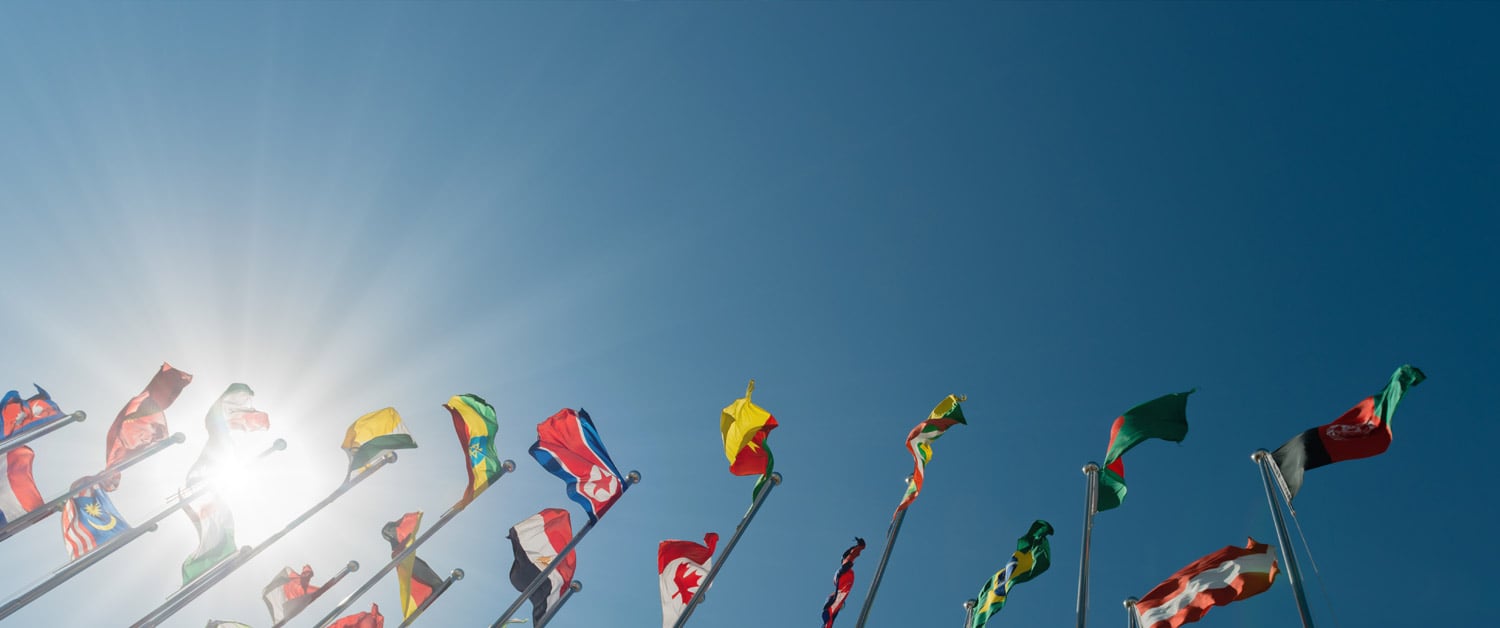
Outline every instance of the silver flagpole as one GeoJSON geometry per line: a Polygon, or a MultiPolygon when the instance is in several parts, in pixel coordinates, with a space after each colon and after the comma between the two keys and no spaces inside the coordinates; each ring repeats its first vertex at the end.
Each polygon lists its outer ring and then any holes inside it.
{"type": "MultiPolygon", "coordinates": [[[[856,623],[856,628],[863,628],[868,618],[873,602],[902,523],[907,513],[907,509],[902,509],[897,512],[893,521],[888,529],[887,540],[870,585],[859,616],[856,623]]],[[[905,482],[909,485],[913,477],[908,475],[905,482]]]]}
{"type": "Polygon", "coordinates": [[[163,603],[133,624],[131,628],[140,628],[157,625],[183,608],[209,589],[316,514],[358,484],[386,465],[397,461],[397,454],[393,451],[386,451],[380,457],[368,464],[359,475],[344,482],[329,495],[307,510],[281,529],[254,547],[247,547],[222,561],[211,570],[178,590],[163,603]]]}
{"type": "Polygon", "coordinates": [[[400,628],[405,628],[413,623],[449,588],[457,581],[462,580],[465,574],[462,569],[453,569],[450,574],[415,610],[400,624],[400,628]]]}
{"type": "Polygon", "coordinates": [[[335,586],[345,577],[350,573],[357,571],[360,567],[358,561],[350,560],[343,569],[327,581],[316,591],[309,595],[308,603],[304,605],[298,611],[285,617],[279,622],[272,625],[272,628],[280,628],[302,611],[313,603],[325,593],[330,590],[335,586]]]}
{"type": "Polygon", "coordinates": [[[77,411],[59,418],[41,427],[23,432],[13,437],[0,442],[0,454],[3,454],[58,430],[73,423],[83,421],[88,417],[84,411],[77,411]]]}
{"type": "Polygon", "coordinates": [[[972,626],[977,599],[968,599],[963,604],[966,614],[964,628],[969,628],[972,626]]]}
{"type": "MultiPolygon", "coordinates": [[[[168,447],[185,442],[185,436],[179,432],[133,454],[100,472],[74,482],[74,486],[83,486],[96,483],[103,478],[119,472],[155,454],[168,447]]],[[[53,499],[0,528],[0,543],[36,523],[49,517],[52,513],[60,511],[76,491],[71,491],[53,499]]]]}
{"type": "MultiPolygon", "coordinates": [[[[370,589],[385,575],[395,568],[399,562],[414,554],[416,550],[469,505],[461,502],[451,507],[428,529],[403,550],[394,556],[358,589],[341,600],[338,605],[316,623],[316,628],[323,628],[335,621],[339,614],[370,589]]],[[[501,473],[490,481],[490,488],[507,474],[515,470],[515,462],[505,459],[501,464],[501,473]]]]}
{"type": "Polygon", "coordinates": [[[1273,518],[1279,542],[1281,555],[1286,568],[1286,576],[1294,594],[1303,628],[1313,628],[1313,622],[1302,586],[1302,578],[1296,562],[1295,554],[1290,537],[1285,525],[1282,513],[1273,488],[1271,455],[1264,449],[1258,449],[1250,456],[1260,468],[1267,499],[1273,518]]]}
{"type": "Polygon", "coordinates": [[[550,607],[541,619],[536,622],[536,628],[542,628],[550,622],[552,618],[556,615],[567,600],[582,589],[582,583],[577,580],[573,580],[556,603],[550,607]]]}
{"type": "Polygon", "coordinates": [[[1127,612],[1127,628],[1138,628],[1138,618],[1135,606],[1138,601],[1137,598],[1131,597],[1124,600],[1123,604],[1127,612]]]}
{"type": "Polygon", "coordinates": [[[674,625],[674,628],[682,628],[687,622],[696,607],[702,600],[709,587],[726,562],[728,557],[774,487],[781,483],[782,477],[780,473],[774,472],[770,474],[770,482],[764,486],[739,524],[717,559],[713,563],[698,589],[698,593],[693,595],[674,625]]]}
{"type": "Polygon", "coordinates": [[[1090,461],[1081,470],[1087,477],[1086,498],[1086,509],[1083,530],[1082,547],[1078,586],[1077,615],[1077,628],[1085,628],[1088,608],[1088,588],[1091,538],[1093,519],[1097,511],[1099,464],[1090,461]]]}
{"type": "MultiPolygon", "coordinates": [[[[595,525],[596,521],[591,521],[582,527],[562,549],[558,554],[558,558],[550,562],[528,585],[508,608],[491,624],[491,628],[498,628],[510,622],[512,617],[533,592],[534,593],[563,560],[581,541],[595,525]]],[[[637,484],[642,480],[639,471],[631,470],[626,477],[626,483],[631,484],[637,484]]]]}

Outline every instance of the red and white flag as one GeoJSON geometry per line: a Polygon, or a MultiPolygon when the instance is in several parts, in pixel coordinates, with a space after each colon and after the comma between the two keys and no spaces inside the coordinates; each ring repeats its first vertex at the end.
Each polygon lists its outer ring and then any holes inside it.
{"type": "Polygon", "coordinates": [[[710,532],[704,536],[705,546],[691,541],[669,540],[660,542],[658,552],[660,587],[663,616],[663,628],[671,628],[693,597],[698,592],[703,579],[711,567],[711,561],[718,538],[718,534],[710,532]]]}
{"type": "Polygon", "coordinates": [[[1246,547],[1227,546],[1188,565],[1152,590],[1135,605],[1142,628],[1175,628],[1200,620],[1213,606],[1221,606],[1251,597],[1269,589],[1279,571],[1274,556],[1274,548],[1250,538],[1246,547]]]}
{"type": "Polygon", "coordinates": [[[5,478],[5,484],[0,487],[0,525],[14,521],[29,512],[42,506],[42,499],[36,486],[32,474],[33,450],[27,446],[21,446],[10,451],[0,458],[0,477],[5,478]]]}
{"type": "Polygon", "coordinates": [[[284,568],[263,590],[263,598],[274,624],[279,624],[296,615],[309,605],[320,588],[312,584],[313,571],[310,565],[304,565],[300,572],[290,567],[284,568]]]}
{"type": "MultiPolygon", "coordinates": [[[[524,591],[546,566],[557,560],[560,552],[574,537],[568,510],[549,508],[523,520],[510,529],[508,536],[512,544],[514,560],[510,573],[511,584],[519,591],[524,591]]],[[[551,606],[556,604],[571,581],[576,569],[576,552],[571,550],[530,597],[533,607],[533,618],[538,621],[551,606]]]]}

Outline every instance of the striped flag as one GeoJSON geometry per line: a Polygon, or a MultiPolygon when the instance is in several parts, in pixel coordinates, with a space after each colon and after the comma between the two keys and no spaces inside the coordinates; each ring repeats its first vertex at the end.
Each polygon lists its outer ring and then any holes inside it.
{"type": "Polygon", "coordinates": [[[1392,441],[1391,420],[1398,405],[1409,388],[1416,386],[1427,378],[1422,371],[1410,365],[1404,365],[1396,370],[1382,391],[1363,400],[1330,424],[1309,429],[1291,439],[1276,450],[1273,457],[1285,482],[1289,500],[1295,498],[1301,487],[1305,471],[1337,462],[1374,456],[1385,452],[1392,441]]]}
{"type": "Polygon", "coordinates": [[[311,601],[320,588],[312,583],[313,571],[310,565],[304,565],[300,572],[290,567],[284,568],[263,590],[263,599],[271,616],[272,624],[278,624],[300,613],[311,601]]]}
{"type": "MultiPolygon", "coordinates": [[[[508,536],[512,544],[514,562],[510,571],[510,581],[518,591],[524,591],[546,566],[557,560],[560,552],[573,538],[570,516],[567,510],[549,508],[523,520],[510,529],[508,536]]],[[[530,597],[533,608],[532,618],[540,619],[561,597],[571,581],[576,569],[576,552],[571,551],[530,597]]]]}
{"type": "Polygon", "coordinates": [[[576,412],[565,408],[537,425],[538,440],[528,449],[529,453],[552,474],[565,481],[567,493],[572,500],[581,505],[591,522],[597,521],[623,494],[630,484],[621,481],[621,475],[606,450],[588,413],[581,408],[576,412]]]}
{"type": "Polygon", "coordinates": [[[93,485],[79,491],[64,504],[62,515],[63,536],[71,559],[76,559],[86,554],[102,543],[131,529],[109,498],[107,493],[93,485]]]}
{"type": "Polygon", "coordinates": [[[5,480],[5,485],[0,488],[0,526],[8,523],[41,506],[43,502],[33,478],[32,471],[34,452],[29,446],[22,446],[8,452],[0,461],[0,474],[5,480]]]}
{"type": "Polygon", "coordinates": [[[444,406],[450,412],[460,445],[466,454],[468,476],[470,480],[460,504],[467,505],[487,488],[501,472],[501,463],[493,445],[498,426],[494,408],[483,399],[472,393],[452,397],[444,406]]]}
{"type": "Polygon", "coordinates": [[[388,407],[364,415],[355,420],[347,430],[345,438],[341,446],[349,456],[348,476],[352,478],[387,450],[416,448],[417,445],[408,432],[398,412],[394,408],[388,407]]]}
{"type": "Polygon", "coordinates": [[[770,412],[751,402],[751,395],[755,388],[755,382],[752,378],[748,384],[744,397],[736,400],[721,411],[721,431],[730,472],[735,475],[761,475],[752,492],[752,498],[757,495],[767,481],[774,468],[774,456],[765,441],[769,433],[779,425],[770,412]]]}
{"type": "MultiPolygon", "coordinates": [[[[426,601],[443,581],[430,567],[427,563],[413,553],[396,565],[400,598],[404,617],[410,617],[412,613],[426,601]]],[[[406,550],[415,541],[423,513],[419,511],[406,514],[396,521],[389,522],[382,528],[382,534],[390,544],[393,557],[406,550]]]]}
{"type": "Polygon", "coordinates": [[[823,609],[822,616],[824,628],[832,628],[838,614],[843,607],[852,587],[854,580],[853,565],[855,560],[866,547],[866,543],[862,538],[856,537],[855,544],[843,553],[841,565],[835,576],[835,591],[828,598],[823,609]]]}
{"type": "Polygon", "coordinates": [[[967,398],[957,395],[949,395],[933,409],[929,416],[917,425],[908,435],[906,445],[915,462],[914,470],[905,494],[896,511],[898,513],[905,510],[919,495],[925,478],[925,465],[932,459],[932,444],[951,427],[956,424],[967,424],[960,403],[967,398]]]}
{"type": "Polygon", "coordinates": [[[1221,606],[1251,597],[1269,589],[1279,571],[1274,556],[1274,548],[1251,538],[1245,548],[1228,546],[1189,564],[1152,590],[1135,605],[1142,628],[1175,628],[1200,620],[1213,606],[1221,606]]]}

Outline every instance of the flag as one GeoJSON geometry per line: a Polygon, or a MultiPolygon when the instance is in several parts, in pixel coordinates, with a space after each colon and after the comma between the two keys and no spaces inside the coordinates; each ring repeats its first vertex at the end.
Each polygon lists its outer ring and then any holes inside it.
{"type": "Polygon", "coordinates": [[[29,446],[21,446],[7,452],[0,462],[0,474],[6,481],[4,487],[0,487],[0,527],[40,507],[43,501],[35,484],[32,472],[32,465],[34,458],[34,452],[29,446]]]}
{"type": "Polygon", "coordinates": [[[831,628],[838,614],[843,607],[853,585],[854,579],[853,567],[854,561],[867,546],[863,538],[855,537],[855,544],[843,553],[841,565],[835,576],[835,592],[830,595],[823,608],[822,616],[824,628],[831,628]]]}
{"type": "MultiPolygon", "coordinates": [[[[127,457],[132,453],[164,439],[169,435],[164,411],[169,408],[192,379],[191,375],[164,363],[140,394],[134,397],[121,409],[108,431],[106,439],[107,454],[106,465],[113,465],[127,457]]],[[[112,491],[118,488],[120,478],[118,473],[100,482],[105,491],[112,491]]]]}
{"type": "Polygon", "coordinates": [[[1154,438],[1180,443],[1187,434],[1186,404],[1188,397],[1194,390],[1185,392],[1169,394],[1133,407],[1114,421],[1111,430],[1110,444],[1105,457],[1105,467],[1099,472],[1096,512],[1100,512],[1121,506],[1127,491],[1122,455],[1143,441],[1154,438]]]}
{"type": "Polygon", "coordinates": [[[208,620],[206,628],[251,628],[249,625],[241,622],[214,620],[208,620]]]}
{"type": "Polygon", "coordinates": [[[71,558],[76,559],[86,554],[99,545],[131,529],[109,499],[108,494],[94,485],[79,491],[65,502],[62,515],[63,536],[71,558]]]}
{"type": "MultiPolygon", "coordinates": [[[[515,560],[510,571],[510,582],[519,591],[524,591],[546,566],[556,560],[563,547],[571,541],[573,535],[569,512],[564,509],[549,508],[523,520],[511,528],[508,535],[512,545],[515,560]]],[[[576,567],[576,552],[570,551],[564,559],[530,597],[533,609],[532,616],[536,620],[544,616],[549,608],[556,604],[572,580],[576,567]]]]}
{"type": "Polygon", "coordinates": [[[1251,538],[1245,548],[1229,546],[1193,562],[1153,589],[1135,604],[1141,628],[1175,628],[1200,620],[1212,606],[1221,606],[1251,597],[1269,589],[1279,571],[1274,556],[1274,548],[1251,538]]]}
{"type": "Polygon", "coordinates": [[[367,612],[361,612],[338,619],[331,624],[326,628],[383,628],[384,620],[378,609],[378,605],[372,603],[371,610],[367,612]]]}
{"type": "Polygon", "coordinates": [[[1363,400],[1330,424],[1306,430],[1279,447],[1272,455],[1286,484],[1289,500],[1295,497],[1301,487],[1305,470],[1343,461],[1375,456],[1386,451],[1392,440],[1391,421],[1397,406],[1408,389],[1421,383],[1426,377],[1422,371],[1410,365],[1405,365],[1395,370],[1385,388],[1378,393],[1363,400]]]}
{"type": "MultiPolygon", "coordinates": [[[[205,426],[208,438],[200,455],[187,474],[186,483],[189,488],[211,481],[237,466],[232,431],[263,431],[269,428],[268,415],[251,407],[255,392],[245,384],[233,383],[210,408],[205,417],[205,426]]],[[[199,536],[199,546],[183,561],[182,572],[184,586],[235,552],[234,521],[229,505],[216,487],[210,487],[191,498],[185,511],[199,536]]]]}
{"type": "Polygon", "coordinates": [[[263,599],[271,616],[272,624],[278,624],[297,615],[311,603],[321,587],[312,584],[313,571],[310,565],[304,565],[300,573],[289,566],[285,568],[263,589],[263,599]]]}
{"type": "Polygon", "coordinates": [[[38,394],[22,401],[18,391],[8,391],[0,401],[0,418],[3,418],[3,433],[0,433],[0,439],[7,438],[25,430],[43,425],[66,416],[46,391],[39,386],[34,385],[38,394]]]}
{"type": "Polygon", "coordinates": [[[538,440],[527,451],[550,472],[566,482],[568,496],[583,507],[591,522],[597,521],[623,494],[629,485],[621,481],[620,474],[604,446],[588,413],[581,408],[575,414],[573,410],[565,408],[537,425],[538,440]]]}
{"type": "MultiPolygon", "coordinates": [[[[410,617],[414,611],[426,601],[443,581],[430,567],[426,562],[412,553],[397,564],[399,590],[403,613],[403,617],[410,617]]],[[[391,545],[393,558],[410,547],[415,540],[423,513],[419,511],[406,514],[396,521],[389,522],[382,528],[382,535],[391,545]]]]}
{"type": "Polygon", "coordinates": [[[663,628],[671,628],[693,597],[699,590],[700,584],[711,567],[711,561],[718,538],[718,534],[710,532],[704,536],[704,546],[691,541],[669,540],[660,542],[658,553],[660,592],[663,614],[663,628]]]}
{"type": "Polygon", "coordinates": [[[765,441],[769,434],[778,424],[774,417],[766,410],[754,404],[750,399],[755,386],[753,378],[747,386],[745,397],[736,400],[721,411],[721,431],[730,472],[735,475],[760,475],[752,494],[756,496],[769,477],[774,468],[774,456],[765,441]]]}
{"type": "Polygon", "coordinates": [[[484,399],[472,394],[453,396],[445,406],[450,412],[460,445],[466,453],[469,481],[460,504],[466,505],[485,490],[502,472],[501,464],[494,448],[494,440],[498,427],[495,411],[484,399]]]}
{"type": "Polygon", "coordinates": [[[349,472],[350,477],[361,471],[386,450],[417,448],[416,444],[408,432],[400,416],[394,408],[387,407],[361,416],[349,427],[342,445],[350,457],[349,472]]]}
{"type": "Polygon", "coordinates": [[[907,438],[906,445],[915,462],[914,470],[905,494],[896,511],[898,513],[905,510],[918,496],[923,484],[925,473],[925,465],[932,459],[932,445],[947,429],[956,424],[967,424],[959,402],[965,401],[966,397],[955,395],[949,395],[933,409],[929,416],[912,429],[907,438]]]}
{"type": "Polygon", "coordinates": [[[1050,565],[1050,543],[1046,537],[1055,533],[1051,524],[1043,520],[1035,520],[1025,535],[1017,540],[1016,549],[1006,566],[985,583],[976,598],[977,603],[970,628],[983,628],[991,617],[1003,608],[1012,587],[1017,584],[1029,581],[1047,570],[1050,565]]]}

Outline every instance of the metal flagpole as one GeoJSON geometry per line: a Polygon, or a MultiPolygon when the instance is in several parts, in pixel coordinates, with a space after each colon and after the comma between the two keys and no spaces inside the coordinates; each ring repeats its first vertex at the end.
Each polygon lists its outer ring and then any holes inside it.
{"type": "MultiPolygon", "coordinates": [[[[96,483],[103,478],[121,471],[155,454],[168,447],[185,442],[185,436],[181,433],[176,433],[171,436],[133,454],[100,472],[74,482],[73,486],[83,486],[96,483]]],[[[60,511],[76,491],[71,491],[49,501],[0,528],[0,543],[56,512],[60,511]]]]}
{"type": "Polygon", "coordinates": [[[728,557],[774,487],[779,486],[782,480],[781,473],[773,472],[770,476],[770,482],[764,486],[739,524],[717,559],[713,563],[705,577],[698,588],[698,592],[693,595],[674,625],[674,628],[682,628],[687,622],[696,607],[702,600],[716,576],[727,561],[728,557]]]}
{"type": "MultiPolygon", "coordinates": [[[[596,521],[591,521],[582,527],[562,549],[558,554],[558,558],[546,565],[526,588],[506,610],[491,624],[491,628],[498,628],[509,622],[521,606],[540,586],[562,561],[562,557],[567,556],[581,541],[595,525],[596,521]]],[[[630,484],[637,484],[642,480],[639,471],[631,470],[626,477],[626,482],[630,484]]]]}
{"type": "MultiPolygon", "coordinates": [[[[889,527],[885,546],[872,578],[866,597],[856,624],[856,628],[863,628],[868,618],[877,591],[892,550],[902,524],[907,513],[907,509],[901,509],[896,514],[892,523],[889,527]]],[[[907,476],[906,482],[908,486],[912,480],[912,476],[907,476]]]]}
{"type": "Polygon", "coordinates": [[[968,628],[972,625],[974,616],[975,608],[977,605],[977,599],[968,599],[963,604],[966,614],[964,628],[968,628]]]}
{"type": "MultiPolygon", "coordinates": [[[[460,502],[451,507],[428,529],[404,549],[395,555],[358,589],[341,600],[338,605],[316,623],[315,628],[323,628],[335,621],[339,614],[370,589],[385,575],[395,568],[401,561],[415,553],[416,549],[429,540],[432,536],[466,508],[468,504],[460,502]]],[[[509,473],[515,471],[515,462],[505,459],[501,464],[501,473],[489,481],[491,486],[509,473]]]]}
{"type": "Polygon", "coordinates": [[[1099,464],[1090,461],[1081,470],[1087,477],[1086,498],[1086,509],[1084,521],[1081,560],[1079,572],[1077,609],[1077,628],[1085,628],[1088,606],[1088,586],[1091,536],[1093,519],[1097,511],[1099,464]]]}
{"type": "Polygon", "coordinates": [[[58,430],[73,423],[83,421],[88,417],[84,411],[76,411],[33,430],[27,430],[13,437],[0,442],[0,454],[3,454],[58,430]]]}
{"type": "Polygon", "coordinates": [[[439,586],[435,588],[423,602],[401,623],[399,628],[405,628],[413,623],[423,613],[449,588],[457,581],[462,580],[465,574],[462,569],[453,569],[450,574],[439,586]]]}
{"type": "MultiPolygon", "coordinates": [[[[0,621],[13,614],[110,554],[148,532],[154,531],[160,522],[185,507],[187,503],[213,487],[214,482],[210,480],[189,487],[178,492],[178,501],[137,526],[105,541],[83,556],[68,563],[56,570],[46,580],[23,593],[0,608],[0,621]]],[[[257,459],[284,448],[286,442],[279,440],[260,455],[257,459]]]]}
{"type": "Polygon", "coordinates": [[[137,621],[131,628],[140,628],[157,625],[181,609],[229,575],[343,495],[352,488],[386,465],[396,462],[397,456],[394,451],[386,451],[380,457],[368,464],[358,476],[347,480],[321,501],[311,507],[281,529],[254,547],[245,547],[239,552],[223,560],[210,571],[179,589],[162,604],[137,621]]]}
{"type": "Polygon", "coordinates": [[[548,624],[561,608],[571,597],[582,589],[582,583],[577,580],[573,580],[560,597],[558,601],[550,607],[541,619],[536,622],[536,628],[542,628],[548,624]]]}
{"type": "Polygon", "coordinates": [[[309,606],[324,594],[335,586],[346,576],[350,573],[358,571],[359,565],[358,561],[350,560],[343,569],[318,588],[318,590],[310,594],[306,604],[302,605],[298,612],[289,615],[283,618],[280,622],[273,624],[271,628],[280,628],[297,615],[302,610],[309,606]]]}
{"type": "Polygon", "coordinates": [[[1123,604],[1127,612],[1127,628],[1138,628],[1138,616],[1135,606],[1139,599],[1132,597],[1124,599],[1123,604]]]}
{"type": "Polygon", "coordinates": [[[1294,594],[1303,628],[1313,628],[1313,622],[1302,586],[1302,577],[1297,565],[1294,549],[1281,512],[1280,506],[1276,498],[1272,480],[1271,455],[1264,449],[1259,449],[1252,454],[1251,458],[1260,468],[1267,499],[1273,518],[1280,546],[1280,551],[1283,561],[1287,568],[1286,576],[1294,594]]]}

